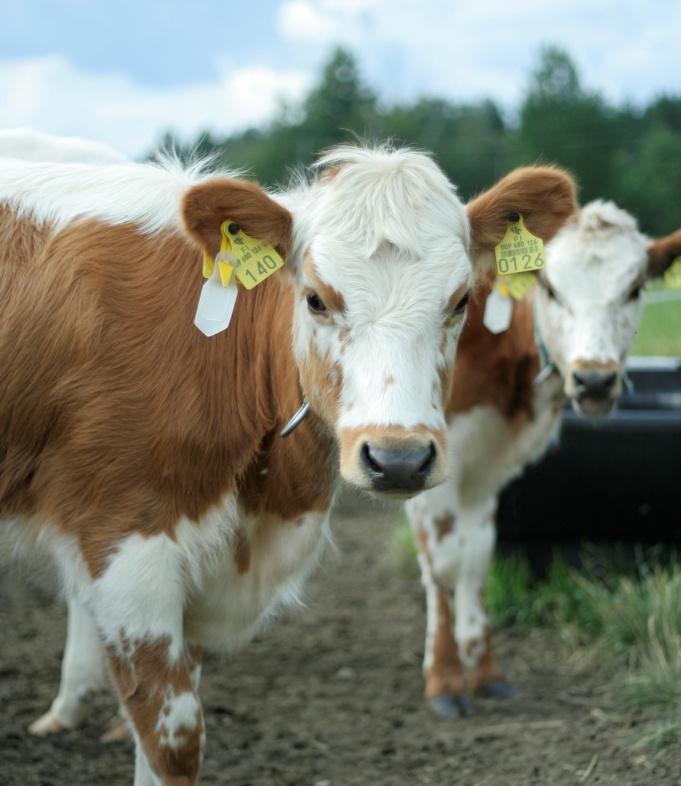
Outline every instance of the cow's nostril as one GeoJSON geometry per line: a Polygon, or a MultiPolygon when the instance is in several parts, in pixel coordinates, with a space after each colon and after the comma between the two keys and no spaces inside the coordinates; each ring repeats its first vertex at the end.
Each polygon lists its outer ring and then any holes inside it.
{"type": "Polygon", "coordinates": [[[437,453],[434,443],[431,441],[428,446],[427,451],[427,455],[418,470],[419,474],[428,475],[432,469],[436,459],[437,453]]]}
{"type": "Polygon", "coordinates": [[[361,450],[361,455],[363,463],[375,473],[379,475],[383,473],[383,468],[379,462],[376,459],[372,453],[370,445],[368,443],[364,443],[361,450]]]}

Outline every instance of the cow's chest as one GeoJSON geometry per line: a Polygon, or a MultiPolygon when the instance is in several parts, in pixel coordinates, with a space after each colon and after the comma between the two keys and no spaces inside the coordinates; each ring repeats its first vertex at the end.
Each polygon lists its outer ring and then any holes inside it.
{"type": "Polygon", "coordinates": [[[329,513],[307,513],[290,522],[268,517],[239,516],[234,536],[227,547],[207,560],[198,584],[189,597],[185,615],[185,634],[188,640],[209,648],[232,649],[249,640],[281,605],[297,602],[303,583],[316,564],[329,537],[329,513]]]}
{"type": "Polygon", "coordinates": [[[485,499],[496,496],[502,488],[528,464],[541,456],[555,437],[560,423],[559,409],[551,402],[540,400],[535,403],[533,417],[516,420],[507,419],[495,408],[488,406],[475,407],[471,411],[456,417],[449,428],[449,437],[455,457],[459,498],[462,504],[476,504],[485,499]]]}

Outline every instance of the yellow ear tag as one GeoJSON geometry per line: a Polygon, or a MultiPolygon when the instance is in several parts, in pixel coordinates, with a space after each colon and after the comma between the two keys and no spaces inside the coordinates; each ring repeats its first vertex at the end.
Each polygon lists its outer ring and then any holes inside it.
{"type": "Polygon", "coordinates": [[[522,215],[516,214],[510,214],[508,227],[505,236],[495,248],[497,271],[499,275],[510,275],[542,269],[545,264],[543,240],[531,234],[525,226],[522,215]]]}
{"type": "Polygon", "coordinates": [[[283,267],[284,261],[272,245],[251,237],[244,232],[235,221],[226,220],[221,227],[223,237],[230,245],[232,255],[236,263],[236,276],[241,284],[249,290],[261,283],[273,273],[283,267]]]}
{"type": "Polygon", "coordinates": [[[214,259],[208,252],[204,251],[203,260],[203,278],[209,279],[213,275],[215,263],[214,259]]]}
{"type": "Polygon", "coordinates": [[[669,268],[665,271],[664,280],[665,287],[674,289],[679,288],[681,289],[681,256],[675,258],[669,268]]]}
{"type": "Polygon", "coordinates": [[[533,272],[529,272],[525,273],[521,272],[511,276],[505,276],[500,278],[500,288],[503,287],[502,293],[509,296],[518,301],[522,300],[534,287],[538,282],[537,275],[533,272]]]}

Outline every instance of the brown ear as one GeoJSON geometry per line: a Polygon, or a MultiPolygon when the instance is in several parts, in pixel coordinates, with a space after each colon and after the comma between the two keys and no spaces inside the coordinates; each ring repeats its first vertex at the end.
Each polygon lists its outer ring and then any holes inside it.
{"type": "Polygon", "coordinates": [[[187,190],[183,197],[181,205],[181,215],[185,230],[200,247],[215,255],[219,250],[221,224],[228,219],[237,222],[247,234],[256,239],[271,243],[284,258],[291,242],[292,226],[292,217],[288,210],[273,200],[256,183],[226,178],[220,178],[196,185],[187,190]]]}
{"type": "Polygon", "coordinates": [[[566,172],[554,167],[526,167],[513,170],[494,186],[481,194],[468,203],[467,210],[471,226],[471,257],[475,261],[482,256],[489,258],[489,254],[502,239],[507,229],[509,214],[518,213],[523,216],[525,225],[530,232],[546,241],[550,240],[576,210],[576,188],[573,178],[566,172]]]}
{"type": "Polygon", "coordinates": [[[666,270],[677,257],[681,256],[681,229],[664,238],[653,241],[648,245],[648,272],[650,277],[657,277],[663,275],[666,270]]]}

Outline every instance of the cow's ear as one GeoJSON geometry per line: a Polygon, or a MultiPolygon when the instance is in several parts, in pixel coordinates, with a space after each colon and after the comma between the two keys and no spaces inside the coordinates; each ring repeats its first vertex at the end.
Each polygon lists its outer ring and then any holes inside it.
{"type": "Polygon", "coordinates": [[[575,212],[577,207],[575,182],[567,172],[554,167],[526,167],[513,170],[495,185],[472,200],[466,207],[471,226],[471,257],[478,267],[486,263],[491,263],[494,249],[503,238],[508,227],[509,215],[516,213],[522,215],[527,229],[534,235],[545,241],[549,241],[575,212]]]}
{"type": "Polygon", "coordinates": [[[288,210],[269,197],[261,187],[251,182],[227,178],[216,178],[189,188],[184,195],[181,204],[181,217],[185,232],[202,248],[214,256],[220,248],[221,224],[228,219],[237,222],[245,233],[256,239],[271,243],[285,259],[291,243],[292,229],[292,217],[288,210]]]}
{"type": "Polygon", "coordinates": [[[662,276],[667,269],[677,257],[681,257],[681,228],[675,232],[663,238],[651,241],[648,247],[648,273],[650,277],[657,277],[662,276]]]}

